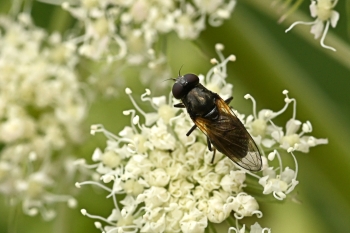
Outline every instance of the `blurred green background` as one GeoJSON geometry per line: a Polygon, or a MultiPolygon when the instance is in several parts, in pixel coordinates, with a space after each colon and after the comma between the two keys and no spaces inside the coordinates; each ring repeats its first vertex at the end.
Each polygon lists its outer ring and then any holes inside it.
{"type": "MultiPolygon", "coordinates": [[[[293,14],[282,24],[276,23],[279,17],[278,8],[272,7],[271,1],[251,0],[239,0],[231,18],[218,28],[207,28],[196,42],[180,41],[174,33],[167,36],[167,45],[166,50],[169,64],[175,76],[183,63],[182,73],[206,73],[210,66],[209,59],[215,56],[214,45],[219,42],[225,45],[224,55],[235,54],[238,60],[228,65],[229,82],[234,85],[234,100],[232,104],[240,113],[251,114],[252,103],[242,97],[249,92],[256,100],[258,109],[267,108],[278,111],[284,104],[282,90],[289,89],[289,97],[297,99],[297,118],[303,122],[310,120],[314,129],[312,135],[318,138],[329,138],[329,144],[312,148],[309,154],[295,153],[299,164],[299,184],[296,189],[301,204],[286,202],[282,204],[272,203],[262,203],[261,208],[265,216],[258,221],[262,226],[272,228],[272,232],[294,233],[315,232],[321,233],[334,232],[350,232],[350,106],[350,72],[349,17],[349,1],[339,1],[336,9],[340,14],[340,21],[335,29],[331,28],[325,40],[326,44],[334,47],[339,51],[335,52],[322,48],[309,32],[310,26],[297,25],[289,34],[283,32],[291,23],[301,18],[310,21],[308,6],[310,1],[304,1],[298,14],[293,14]]],[[[50,222],[45,222],[39,217],[28,217],[17,213],[17,232],[99,232],[93,225],[94,221],[80,214],[80,209],[85,208],[91,213],[107,216],[110,208],[104,208],[111,204],[111,200],[104,199],[105,193],[88,187],[83,187],[78,197],[79,203],[77,209],[72,210],[61,205],[59,217],[50,222]]],[[[112,99],[100,98],[91,108],[86,128],[88,142],[85,147],[79,149],[81,156],[89,160],[96,145],[103,148],[105,140],[102,135],[88,136],[90,124],[101,123],[109,130],[116,133],[129,123],[129,118],[122,115],[122,110],[133,107],[121,89],[120,95],[112,99]]],[[[63,31],[73,23],[73,19],[58,6],[54,6],[34,1],[32,12],[36,24],[51,31],[58,30],[63,31]]],[[[137,77],[125,80],[125,86],[131,87],[136,99],[148,87],[156,95],[169,93],[171,85],[157,91],[147,86],[140,85],[137,77]]],[[[7,232],[8,218],[9,212],[4,199],[0,196],[0,232],[7,232]]],[[[6,14],[10,2],[1,0],[0,5],[1,13],[6,14]]],[[[280,121],[284,122],[292,115],[289,111],[280,121]]],[[[164,77],[153,77],[161,82],[164,77]]]]}

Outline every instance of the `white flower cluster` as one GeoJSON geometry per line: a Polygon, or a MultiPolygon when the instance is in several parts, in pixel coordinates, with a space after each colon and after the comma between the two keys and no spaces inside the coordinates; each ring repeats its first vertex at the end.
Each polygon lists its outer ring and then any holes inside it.
{"type": "Polygon", "coordinates": [[[296,25],[301,24],[308,25],[312,25],[311,29],[311,33],[314,34],[315,39],[319,38],[322,35],[320,42],[322,47],[335,51],[337,51],[332,47],[328,46],[324,44],[324,40],[327,33],[330,25],[335,28],[339,19],[339,14],[337,11],[333,10],[339,0],[315,0],[311,1],[310,8],[311,16],[317,19],[312,22],[308,22],[298,21],[292,24],[285,32],[289,31],[296,25]]]}
{"type": "Polygon", "coordinates": [[[69,201],[71,205],[75,203],[70,197],[58,195],[48,192],[54,190],[54,180],[62,168],[64,164],[52,164],[52,155],[56,155],[63,160],[65,153],[69,153],[69,144],[81,142],[82,136],[79,127],[86,114],[86,102],[74,70],[77,60],[71,48],[62,42],[59,34],[48,35],[45,31],[34,26],[29,15],[23,13],[18,16],[18,21],[6,16],[0,17],[0,125],[0,193],[10,198],[13,203],[23,202],[23,209],[26,214],[34,215],[40,212],[46,220],[53,217],[55,213],[47,208],[50,204],[59,201],[69,201]]]}
{"type": "MultiPolygon", "coordinates": [[[[276,198],[280,200],[293,190],[297,183],[296,179],[297,171],[282,166],[282,161],[277,150],[286,148],[290,154],[294,150],[306,151],[306,147],[326,142],[308,138],[302,134],[311,132],[311,124],[307,123],[303,126],[303,132],[296,134],[297,126],[285,132],[273,124],[271,119],[281,114],[294,99],[286,98],[286,106],[280,111],[275,113],[270,110],[264,110],[260,112],[258,118],[255,112],[255,102],[252,98],[254,105],[254,114],[244,121],[244,116],[235,112],[238,117],[244,122],[261,149],[272,152],[268,155],[268,159],[272,160],[277,156],[280,166],[276,169],[268,166],[265,151],[262,151],[263,167],[262,176],[241,169],[232,162],[229,158],[218,152],[213,163],[211,163],[213,154],[207,148],[205,135],[196,129],[188,138],[186,134],[193,124],[185,110],[179,110],[173,107],[173,98],[167,103],[165,96],[157,97],[150,97],[151,93],[148,89],[141,97],[142,102],[149,102],[156,111],[147,114],[139,107],[131,95],[131,90],[127,88],[126,92],[136,108],[122,112],[131,117],[131,126],[127,126],[117,135],[108,131],[101,125],[92,125],[91,133],[101,132],[108,138],[105,150],[96,149],[92,158],[95,164],[91,165],[79,164],[94,170],[93,180],[75,183],[77,187],[89,184],[96,185],[106,190],[113,199],[114,204],[110,215],[106,218],[89,214],[85,209],[81,210],[83,214],[89,217],[106,222],[105,226],[99,221],[95,222],[95,226],[103,232],[204,232],[209,223],[220,223],[234,216],[235,220],[254,215],[262,217],[257,200],[251,194],[244,192],[246,175],[250,175],[264,187],[263,194],[273,193],[276,198]],[[144,116],[146,122],[141,125],[138,113],[144,116]],[[295,134],[299,140],[290,140],[289,137],[295,134]]],[[[225,59],[221,52],[224,46],[217,44],[216,49],[220,58],[220,62],[215,59],[211,62],[216,65],[205,76],[199,75],[202,84],[213,91],[217,91],[224,99],[232,95],[232,86],[226,83],[226,62],[235,60],[233,54],[225,59]]],[[[251,227],[251,233],[270,231],[256,224],[251,227]]],[[[232,226],[228,231],[244,232],[245,226],[241,230],[232,226]]],[[[293,124],[298,124],[293,116],[293,124]]]]}
{"type": "Polygon", "coordinates": [[[299,182],[296,180],[298,169],[297,161],[292,151],[298,151],[308,153],[310,147],[328,143],[328,139],[318,139],[312,136],[305,135],[312,132],[312,125],[308,120],[304,123],[296,119],[296,100],[288,97],[288,91],[284,89],[283,93],[285,96],[285,105],[278,113],[268,109],[263,109],[257,115],[256,108],[256,103],[252,96],[248,94],[244,97],[247,99],[251,99],[253,103],[253,114],[248,116],[245,122],[245,124],[249,131],[255,139],[257,143],[263,147],[265,152],[271,151],[267,157],[263,157],[263,166],[262,171],[263,177],[259,177],[259,182],[264,188],[263,194],[268,194],[273,193],[274,197],[279,200],[286,198],[286,194],[290,193],[299,182]],[[293,103],[293,115],[291,119],[287,121],[285,129],[276,125],[272,120],[285,112],[290,103],[293,103]],[[291,154],[295,162],[295,171],[288,167],[283,167],[282,161],[279,150],[282,149],[281,153],[286,152],[291,154]],[[277,169],[268,165],[268,160],[274,160],[277,155],[279,165],[277,169]],[[280,174],[276,174],[278,170],[280,174]]]}
{"type": "Polygon", "coordinates": [[[63,8],[70,12],[73,16],[83,23],[84,34],[74,40],[79,46],[79,52],[84,55],[92,59],[99,59],[106,58],[110,60],[125,58],[128,63],[133,64],[141,64],[145,59],[155,61],[156,57],[160,56],[155,55],[154,44],[160,39],[161,35],[174,30],[181,39],[196,39],[201,31],[205,29],[206,20],[213,26],[219,26],[223,20],[228,19],[236,4],[236,0],[201,0],[187,1],[179,0],[175,1],[169,0],[80,0],[75,4],[63,3],[63,8]],[[112,58],[109,54],[115,54],[112,58]]]}

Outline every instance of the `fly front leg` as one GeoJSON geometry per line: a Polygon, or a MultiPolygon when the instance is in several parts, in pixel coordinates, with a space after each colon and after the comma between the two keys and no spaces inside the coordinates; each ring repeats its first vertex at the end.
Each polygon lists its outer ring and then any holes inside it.
{"type": "MultiPolygon", "coordinates": [[[[190,130],[186,133],[186,136],[188,136],[198,127],[195,125],[193,125],[190,130]]],[[[182,103],[177,103],[179,104],[175,104],[174,107],[179,108],[185,108],[185,105],[182,103]]]]}
{"type": "MultiPolygon", "coordinates": [[[[190,130],[186,133],[186,136],[188,136],[198,127],[195,125],[193,125],[190,130]]],[[[179,104],[175,104],[174,107],[179,108],[185,108],[185,105],[182,103],[177,103],[179,104]]]]}
{"type": "Polygon", "coordinates": [[[179,103],[172,106],[175,106],[173,107],[180,108],[185,108],[185,105],[183,103],[179,103]]]}

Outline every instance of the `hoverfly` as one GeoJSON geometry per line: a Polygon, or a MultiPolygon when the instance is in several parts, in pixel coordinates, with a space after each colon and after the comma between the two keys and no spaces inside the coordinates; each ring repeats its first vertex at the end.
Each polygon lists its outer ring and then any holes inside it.
{"type": "Polygon", "coordinates": [[[229,105],[233,97],[224,100],[217,94],[210,91],[200,84],[198,76],[194,74],[185,74],[184,76],[180,76],[176,79],[174,79],[175,83],[172,88],[172,92],[174,97],[181,100],[182,102],[174,105],[174,107],[181,108],[186,108],[188,113],[195,124],[186,135],[188,136],[198,127],[207,137],[208,150],[213,151],[212,164],[214,160],[216,149],[230,158],[234,162],[241,167],[250,171],[259,171],[262,165],[261,154],[255,142],[244,126],[234,113],[229,105]]]}

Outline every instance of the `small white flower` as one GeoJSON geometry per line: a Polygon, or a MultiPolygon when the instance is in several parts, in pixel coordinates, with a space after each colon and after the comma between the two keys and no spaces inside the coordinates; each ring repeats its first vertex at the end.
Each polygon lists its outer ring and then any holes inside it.
{"type": "Polygon", "coordinates": [[[180,223],[182,232],[187,233],[200,233],[204,232],[204,231],[207,226],[207,217],[204,213],[200,211],[196,208],[193,208],[190,212],[185,214],[181,220],[180,223]]]}
{"type": "Polygon", "coordinates": [[[174,136],[168,132],[167,127],[162,120],[158,120],[160,121],[157,121],[157,125],[152,126],[149,133],[149,141],[151,145],[152,145],[150,149],[154,149],[169,150],[175,150],[176,140],[174,136]]]}
{"type": "Polygon", "coordinates": [[[223,193],[214,192],[214,195],[208,199],[207,204],[208,202],[208,207],[207,212],[208,210],[207,216],[209,221],[215,223],[220,223],[224,221],[229,215],[231,211],[231,209],[225,208],[225,202],[228,197],[227,193],[223,193]]]}
{"type": "Polygon", "coordinates": [[[322,35],[320,42],[322,47],[335,51],[337,50],[332,47],[328,46],[324,44],[324,40],[328,31],[329,25],[335,28],[339,19],[339,14],[337,11],[333,10],[339,0],[316,0],[311,2],[310,7],[311,16],[317,20],[310,22],[306,22],[298,21],[292,24],[285,32],[290,31],[293,27],[297,25],[297,24],[312,25],[311,29],[311,33],[314,34],[316,40],[322,35]]]}
{"type": "Polygon", "coordinates": [[[296,180],[298,171],[298,165],[296,160],[291,150],[290,153],[294,159],[296,168],[295,171],[287,167],[283,171],[282,161],[278,152],[274,151],[273,153],[277,156],[280,164],[280,173],[281,174],[277,175],[275,170],[271,167],[265,167],[263,170],[263,176],[259,180],[259,184],[263,186],[264,188],[263,194],[267,195],[268,194],[273,193],[274,197],[279,200],[285,199],[287,194],[294,190],[295,186],[300,182],[296,180]]]}
{"type": "MultiPolygon", "coordinates": [[[[291,147],[293,147],[296,151],[300,151],[305,153],[309,152],[309,148],[312,147],[323,144],[327,144],[329,140],[325,139],[315,139],[314,137],[310,136],[304,136],[304,133],[308,133],[311,132],[311,129],[306,131],[304,130],[303,129],[301,133],[297,133],[302,125],[303,124],[299,121],[294,119],[291,119],[287,122],[286,127],[286,134],[282,131],[276,131],[271,134],[271,135],[280,145],[283,149],[287,150],[291,147]]],[[[309,125],[311,125],[309,121],[309,125]]]]}
{"type": "Polygon", "coordinates": [[[227,199],[227,202],[225,206],[226,209],[233,210],[235,211],[235,214],[234,214],[237,219],[242,219],[243,217],[252,216],[253,214],[257,214],[258,218],[262,216],[262,214],[259,210],[259,206],[255,198],[243,192],[241,192],[235,197],[231,197],[227,199]]]}
{"type": "MultiPolygon", "coordinates": [[[[233,171],[231,170],[229,174],[223,175],[225,176],[221,179],[220,184],[223,190],[227,192],[238,192],[242,189],[243,183],[245,180],[246,176],[245,172],[241,171],[233,171]]],[[[224,160],[227,159],[226,157],[224,160]]]]}
{"type": "Polygon", "coordinates": [[[165,186],[169,183],[170,177],[166,172],[165,170],[161,168],[158,168],[150,172],[149,173],[145,178],[146,180],[150,186],[156,186],[163,187],[165,186]]]}

